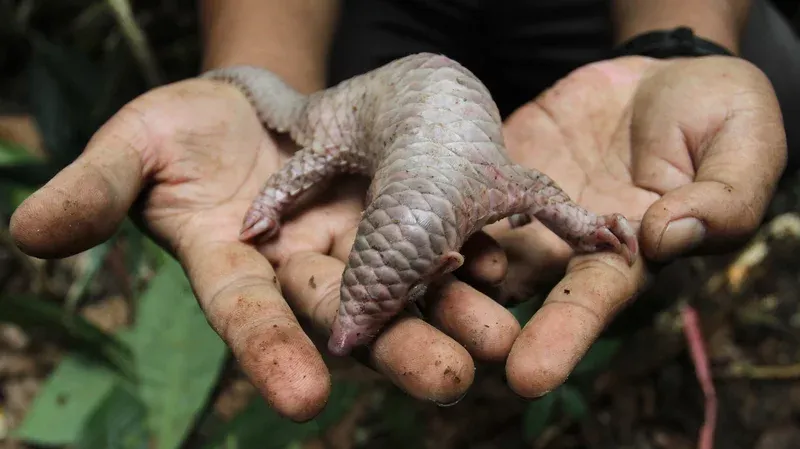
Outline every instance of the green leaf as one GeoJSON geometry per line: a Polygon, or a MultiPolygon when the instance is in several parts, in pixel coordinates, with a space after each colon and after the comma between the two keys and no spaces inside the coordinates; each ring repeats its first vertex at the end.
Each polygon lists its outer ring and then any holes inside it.
{"type": "Polygon", "coordinates": [[[4,185],[8,185],[9,188],[20,186],[29,187],[37,187],[47,182],[57,172],[49,161],[44,161],[37,157],[28,149],[16,143],[6,140],[0,139],[0,179],[4,185]]]}
{"type": "Polygon", "coordinates": [[[304,423],[296,423],[278,415],[261,396],[256,396],[243,411],[219,430],[204,447],[204,449],[231,449],[238,448],[283,449],[291,444],[301,442],[322,432],[342,419],[357,397],[359,390],[359,383],[340,381],[333,383],[329,400],[324,410],[314,419],[304,423]]]}
{"type": "Polygon", "coordinates": [[[134,374],[132,351],[121,340],[107,333],[79,315],[71,314],[66,312],[54,303],[43,301],[33,295],[0,297],[0,321],[14,323],[32,333],[40,332],[76,352],[102,363],[114,369],[127,378],[133,378],[134,374]]]}
{"type": "Polygon", "coordinates": [[[159,246],[150,238],[145,238],[143,242],[143,251],[146,258],[154,269],[158,269],[170,260],[171,260],[171,256],[159,246]]]}
{"type": "Polygon", "coordinates": [[[621,341],[616,339],[599,339],[593,344],[582,359],[577,365],[573,371],[573,375],[578,375],[596,371],[605,367],[611,360],[621,345],[621,341]]]}
{"type": "Polygon", "coordinates": [[[10,205],[14,210],[20,206],[30,195],[34,193],[37,189],[33,187],[28,187],[19,186],[10,189],[9,196],[10,205]]]}
{"type": "MultiPolygon", "coordinates": [[[[35,191],[35,186],[28,186],[20,185],[17,183],[11,182],[0,175],[0,212],[7,217],[11,215],[27,197],[35,191]]],[[[2,171],[2,167],[0,167],[0,171],[2,171]]]]}
{"type": "Polygon", "coordinates": [[[508,309],[517,320],[520,324],[523,328],[535,313],[539,304],[538,302],[532,299],[529,299],[518,304],[508,308],[508,309]]]}
{"type": "Polygon", "coordinates": [[[32,152],[23,146],[11,141],[0,139],[0,165],[6,166],[9,165],[16,165],[22,163],[39,162],[38,158],[34,156],[32,152]]]}
{"type": "Polygon", "coordinates": [[[68,354],[49,377],[28,411],[20,427],[13,432],[13,436],[29,443],[45,445],[65,445],[74,443],[78,438],[88,419],[109,393],[117,382],[118,377],[111,371],[98,364],[92,363],[76,355],[68,354]]]}
{"type": "Polygon", "coordinates": [[[551,392],[529,404],[522,416],[523,436],[528,443],[533,443],[536,439],[546,427],[553,410],[553,407],[555,403],[556,395],[551,392]]]}
{"type": "Polygon", "coordinates": [[[146,409],[138,397],[128,388],[117,384],[86,422],[75,445],[76,449],[149,449],[149,437],[146,425],[146,409]]]}
{"type": "Polygon", "coordinates": [[[86,266],[74,281],[66,295],[65,302],[65,307],[68,313],[74,313],[90,284],[102,267],[104,261],[115,241],[115,236],[107,241],[86,251],[86,256],[88,259],[86,266]]]}
{"type": "Polygon", "coordinates": [[[589,408],[582,394],[578,389],[564,383],[559,389],[559,396],[561,400],[561,404],[565,413],[574,419],[579,420],[583,419],[588,414],[589,408]]]}
{"type": "Polygon", "coordinates": [[[209,325],[193,294],[191,287],[181,267],[174,259],[170,259],[153,278],[138,303],[135,327],[123,334],[135,353],[139,380],[140,395],[148,411],[148,426],[158,449],[171,449],[179,447],[202,409],[215,385],[227,354],[226,346],[209,325]]]}

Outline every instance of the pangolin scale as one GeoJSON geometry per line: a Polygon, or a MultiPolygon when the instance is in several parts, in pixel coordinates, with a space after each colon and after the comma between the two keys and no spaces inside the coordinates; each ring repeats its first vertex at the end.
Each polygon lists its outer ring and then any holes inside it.
{"type": "Polygon", "coordinates": [[[271,175],[247,212],[239,238],[246,241],[260,235],[269,239],[279,230],[281,215],[302,193],[338,174],[360,174],[371,178],[364,210],[340,286],[340,307],[331,330],[327,349],[334,355],[347,356],[354,347],[369,344],[388,321],[423,295],[429,284],[462,265],[464,258],[458,251],[469,236],[487,225],[507,217],[514,228],[537,219],[581,254],[610,248],[632,264],[638,251],[637,236],[622,214],[599,216],[575,204],[553,180],[541,172],[515,164],[505,152],[500,113],[487,88],[472,72],[443,54],[419,53],[397,59],[376,69],[310,95],[300,94],[269,70],[248,66],[227,67],[208,71],[202,77],[235,84],[249,99],[265,128],[288,134],[300,148],[279,171],[271,175]]]}

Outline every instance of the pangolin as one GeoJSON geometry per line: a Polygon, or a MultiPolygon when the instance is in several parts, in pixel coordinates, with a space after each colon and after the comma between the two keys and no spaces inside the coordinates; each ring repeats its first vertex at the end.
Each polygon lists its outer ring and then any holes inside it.
{"type": "Polygon", "coordinates": [[[599,216],[577,205],[552,179],[539,171],[514,164],[505,150],[500,113],[488,89],[473,73],[459,63],[441,54],[420,53],[398,58],[375,69],[309,95],[301,94],[270,70],[243,65],[213,69],[200,76],[233,84],[248,98],[265,128],[288,134],[300,148],[280,170],[270,176],[245,215],[239,237],[243,242],[260,235],[268,239],[278,232],[282,214],[307,190],[341,173],[371,177],[361,221],[340,283],[340,304],[327,345],[330,354],[346,356],[356,347],[369,344],[389,321],[410,304],[421,298],[431,283],[461,266],[465,257],[458,251],[467,238],[482,227],[507,217],[513,228],[538,220],[579,253],[611,249],[632,265],[638,251],[637,236],[624,216],[617,213],[599,216]]]}

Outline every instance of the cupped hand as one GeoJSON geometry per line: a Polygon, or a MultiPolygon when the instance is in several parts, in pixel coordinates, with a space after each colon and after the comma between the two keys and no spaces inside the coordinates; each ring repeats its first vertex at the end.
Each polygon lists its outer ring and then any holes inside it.
{"type": "MultiPolygon", "coordinates": [[[[366,182],[336,182],[337,189],[313,193],[313,206],[285,219],[277,239],[257,245],[239,241],[238,236],[246,210],[268,176],[276,171],[296,148],[264,131],[247,99],[233,86],[196,78],[159,88],[137,98],[112,117],[93,137],[81,156],[25,201],[11,218],[11,232],[18,245],[29,255],[45,258],[65,257],[87,249],[110,237],[129,213],[182,264],[211,326],[223,338],[254,385],[279,413],[299,422],[311,419],[323,409],[330,391],[330,374],[321,354],[338,306],[341,276],[363,206],[366,182]],[[322,334],[316,346],[299,322],[322,334]]],[[[430,308],[431,324],[408,314],[388,326],[370,347],[365,362],[413,396],[448,404],[462,397],[473,381],[474,360],[502,361],[519,331],[519,325],[503,307],[452,277],[439,291],[430,308]]],[[[501,249],[479,253],[463,269],[488,281],[501,279],[506,266],[501,249]]],[[[480,236],[464,250],[481,247],[480,236]]]]}
{"type": "Polygon", "coordinates": [[[548,173],[578,203],[598,214],[621,212],[639,232],[640,259],[630,268],[620,256],[607,252],[571,258],[571,250],[538,222],[512,231],[504,220],[486,229],[507,250],[508,272],[505,283],[494,292],[504,301],[525,299],[545,283],[559,281],[546,297],[545,302],[523,329],[508,355],[506,369],[510,386],[523,397],[538,397],[561,384],[615,314],[641,291],[659,263],[666,263],[682,255],[732,250],[758,228],[786,162],[785,133],[776,97],[768,80],[758,69],[741,59],[722,57],[668,60],[628,57],[588,65],[570,74],[532,102],[520,108],[505,123],[505,138],[512,156],[518,163],[548,173]]]}

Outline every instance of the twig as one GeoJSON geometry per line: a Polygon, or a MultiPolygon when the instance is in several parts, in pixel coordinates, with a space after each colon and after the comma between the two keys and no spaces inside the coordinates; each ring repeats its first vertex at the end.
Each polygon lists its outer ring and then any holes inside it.
{"type": "Polygon", "coordinates": [[[684,325],[684,332],[695,369],[696,375],[705,396],[705,411],[704,422],[701,428],[697,449],[712,449],[717,415],[717,397],[711,374],[709,360],[705,348],[697,312],[691,306],[685,305],[681,309],[681,314],[684,325]]]}
{"type": "Polygon", "coordinates": [[[721,373],[717,374],[716,377],[725,378],[741,378],[761,380],[795,380],[800,379],[800,363],[785,365],[753,365],[746,362],[738,362],[732,364],[721,373]]]}
{"type": "Polygon", "coordinates": [[[106,0],[107,5],[110,7],[123,33],[148,83],[151,87],[162,84],[162,76],[160,70],[157,65],[155,58],[144,33],[133,16],[129,0],[106,0]]]}

